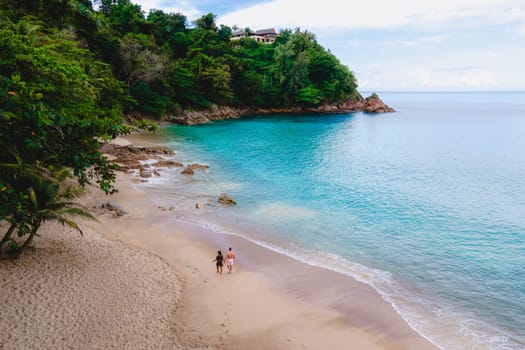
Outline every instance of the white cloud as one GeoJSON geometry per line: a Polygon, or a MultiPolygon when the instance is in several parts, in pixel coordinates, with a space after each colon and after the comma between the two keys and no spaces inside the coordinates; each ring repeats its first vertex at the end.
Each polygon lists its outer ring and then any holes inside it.
{"type": "Polygon", "coordinates": [[[219,18],[217,22],[232,26],[237,25],[241,27],[260,28],[270,26],[292,28],[298,27],[305,28],[328,28],[332,27],[352,29],[357,28],[386,28],[409,24],[424,24],[430,21],[442,21],[456,18],[475,17],[484,17],[493,21],[508,21],[515,20],[516,14],[520,14],[521,0],[433,0],[429,1],[413,0],[370,0],[366,1],[358,0],[326,0],[322,2],[298,0],[273,0],[273,1],[257,4],[247,8],[232,12],[219,18]]]}
{"type": "Polygon", "coordinates": [[[359,79],[359,89],[367,91],[396,90],[448,91],[485,90],[497,90],[502,88],[501,80],[498,74],[489,68],[478,68],[436,69],[425,67],[413,69],[409,69],[405,67],[397,67],[393,66],[396,70],[389,69],[375,70],[364,69],[357,75],[363,79],[359,79]]]}
{"type": "Polygon", "coordinates": [[[495,89],[499,88],[497,77],[492,71],[482,68],[468,68],[464,69],[438,69],[440,70],[421,69],[418,73],[421,87],[428,89],[433,90],[451,89],[455,90],[484,89],[495,89]]]}
{"type": "Polygon", "coordinates": [[[525,38],[525,22],[521,23],[520,23],[517,28],[517,31],[520,36],[524,36],[525,38]]]}
{"type": "Polygon", "coordinates": [[[202,15],[202,11],[193,5],[191,1],[171,1],[169,2],[165,0],[135,0],[132,2],[139,4],[141,8],[147,15],[151,9],[160,9],[167,13],[180,13],[184,15],[190,21],[196,19],[202,15]]]}
{"type": "Polygon", "coordinates": [[[430,36],[426,36],[415,38],[411,40],[395,40],[389,41],[382,43],[391,46],[403,46],[416,47],[428,45],[434,45],[445,41],[445,35],[432,35],[430,36]]]}

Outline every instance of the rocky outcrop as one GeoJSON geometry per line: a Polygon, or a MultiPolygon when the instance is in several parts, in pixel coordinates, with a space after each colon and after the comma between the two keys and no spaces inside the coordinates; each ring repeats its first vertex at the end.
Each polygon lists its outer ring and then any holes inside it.
{"type": "Polygon", "coordinates": [[[181,163],[176,161],[168,160],[161,160],[154,163],[153,162],[152,166],[157,167],[166,167],[164,168],[171,167],[181,167],[184,165],[181,163]]]}
{"type": "Polygon", "coordinates": [[[201,164],[194,163],[187,166],[193,170],[206,170],[210,168],[208,167],[210,166],[201,164]]]}
{"type": "Polygon", "coordinates": [[[213,105],[210,109],[194,111],[187,110],[176,116],[170,115],[165,117],[166,121],[178,124],[187,125],[207,124],[213,121],[227,119],[238,119],[245,116],[254,114],[254,109],[250,108],[239,108],[224,106],[219,106],[213,105]]]}
{"type": "Polygon", "coordinates": [[[143,152],[147,154],[162,155],[166,155],[170,156],[175,154],[175,152],[171,149],[167,147],[163,146],[151,146],[149,147],[136,147],[143,151],[143,152]]]}
{"type": "Polygon", "coordinates": [[[120,165],[120,170],[125,171],[135,169],[140,170],[141,177],[151,177],[151,171],[145,171],[146,168],[149,168],[149,165],[144,165],[139,161],[154,159],[158,161],[153,166],[159,167],[182,166],[182,163],[164,159],[165,156],[171,156],[176,153],[172,150],[164,146],[144,147],[139,147],[131,145],[123,145],[110,144],[106,143],[100,149],[101,153],[106,154],[112,157],[114,162],[120,165]]]}
{"type": "Polygon", "coordinates": [[[221,193],[219,197],[218,202],[224,205],[232,206],[238,204],[226,193],[221,193]]]}
{"type": "Polygon", "coordinates": [[[209,169],[209,167],[210,166],[201,164],[193,163],[194,164],[187,165],[183,170],[181,173],[181,174],[188,175],[193,175],[195,174],[195,170],[201,170],[203,171],[209,169]]]}
{"type": "Polygon", "coordinates": [[[377,94],[373,93],[372,95],[366,98],[364,102],[365,104],[363,109],[365,112],[374,113],[390,113],[395,112],[395,110],[387,105],[381,100],[377,94]]]}
{"type": "Polygon", "coordinates": [[[371,113],[384,113],[395,112],[394,109],[385,104],[374,92],[370,97],[363,98],[360,94],[341,103],[335,104],[329,104],[313,107],[294,106],[285,108],[238,108],[222,106],[214,106],[210,109],[197,111],[185,111],[176,116],[171,115],[166,117],[166,121],[178,124],[187,125],[193,125],[204,124],[219,120],[228,119],[238,119],[243,117],[257,115],[280,114],[317,113],[340,113],[357,111],[361,111],[371,113]]]}
{"type": "Polygon", "coordinates": [[[102,213],[107,212],[111,213],[114,217],[120,217],[126,214],[127,214],[127,212],[123,210],[121,206],[117,203],[113,202],[106,202],[92,208],[96,209],[98,214],[104,214],[102,213]]]}
{"type": "Polygon", "coordinates": [[[194,175],[195,173],[193,169],[189,166],[186,166],[181,172],[181,174],[186,175],[194,175]]]}

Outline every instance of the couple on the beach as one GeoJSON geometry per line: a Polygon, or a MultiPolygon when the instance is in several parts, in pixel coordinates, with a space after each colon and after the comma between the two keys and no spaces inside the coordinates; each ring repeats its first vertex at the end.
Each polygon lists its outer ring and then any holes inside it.
{"type": "Polygon", "coordinates": [[[233,252],[231,247],[229,247],[228,254],[227,252],[226,257],[224,257],[219,249],[218,254],[216,257],[212,262],[216,262],[217,274],[218,272],[221,276],[222,274],[222,269],[224,261],[226,262],[227,270],[228,268],[228,273],[231,273],[233,266],[233,260],[235,259],[235,255],[233,252]]]}

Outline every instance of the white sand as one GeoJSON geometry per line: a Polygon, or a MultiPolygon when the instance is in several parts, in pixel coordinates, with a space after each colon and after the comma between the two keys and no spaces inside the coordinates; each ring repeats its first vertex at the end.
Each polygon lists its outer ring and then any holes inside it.
{"type": "Polygon", "coordinates": [[[1,307],[0,328],[0,349],[56,349],[63,348],[86,349],[154,349],[168,349],[177,347],[177,333],[176,311],[181,295],[180,283],[174,270],[158,257],[122,243],[104,239],[88,228],[83,238],[76,232],[55,224],[45,226],[35,240],[35,249],[30,249],[17,260],[0,262],[0,303],[1,307]]]}

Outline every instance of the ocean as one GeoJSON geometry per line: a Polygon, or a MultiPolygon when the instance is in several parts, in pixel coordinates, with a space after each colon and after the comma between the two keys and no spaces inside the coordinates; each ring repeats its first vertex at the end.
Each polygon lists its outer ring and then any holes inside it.
{"type": "Polygon", "coordinates": [[[198,126],[172,126],[161,128],[160,135],[167,145],[177,151],[176,159],[186,163],[202,163],[211,166],[208,171],[197,171],[194,177],[180,175],[180,167],[164,171],[162,176],[140,185],[159,206],[174,207],[173,214],[181,220],[196,222],[219,232],[235,234],[304,262],[351,276],[375,288],[416,331],[443,349],[525,349],[525,93],[513,92],[426,93],[384,92],[379,96],[398,112],[389,114],[352,113],[317,115],[274,115],[224,121],[198,126]],[[221,192],[226,192],[239,203],[234,207],[222,207],[215,202],[221,192]]]}

